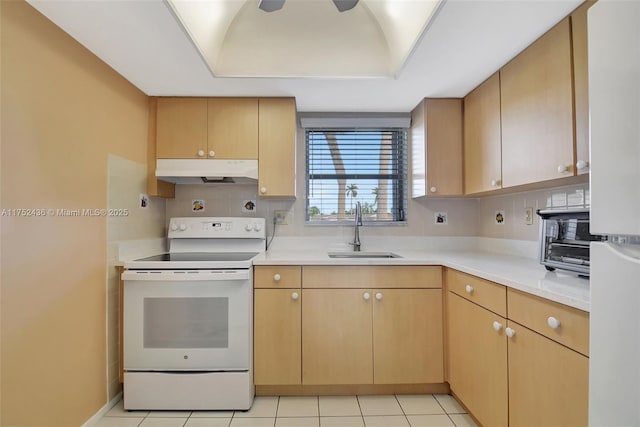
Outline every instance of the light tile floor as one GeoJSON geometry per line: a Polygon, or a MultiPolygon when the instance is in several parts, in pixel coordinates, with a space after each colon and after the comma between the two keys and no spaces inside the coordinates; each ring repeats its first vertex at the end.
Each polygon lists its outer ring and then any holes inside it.
{"type": "Polygon", "coordinates": [[[386,395],[382,396],[257,397],[250,411],[125,411],[121,401],[93,426],[97,427],[464,427],[476,427],[472,419],[451,395],[386,395]]]}

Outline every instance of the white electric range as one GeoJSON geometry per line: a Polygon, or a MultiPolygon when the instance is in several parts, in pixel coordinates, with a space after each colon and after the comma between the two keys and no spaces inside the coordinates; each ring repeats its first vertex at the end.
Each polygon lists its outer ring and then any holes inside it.
{"type": "Polygon", "coordinates": [[[128,410],[244,410],[251,408],[254,394],[252,371],[252,259],[266,249],[265,220],[261,218],[188,217],[171,219],[168,232],[169,252],[125,263],[123,304],[124,408],[128,410]]]}

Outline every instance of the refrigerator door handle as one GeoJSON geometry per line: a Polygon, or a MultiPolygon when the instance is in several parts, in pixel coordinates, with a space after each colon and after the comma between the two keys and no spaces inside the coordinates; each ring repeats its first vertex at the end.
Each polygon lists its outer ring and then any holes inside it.
{"type": "Polygon", "coordinates": [[[640,244],[627,244],[615,243],[614,241],[610,241],[605,244],[609,249],[617,255],[629,262],[640,265],[640,244]]]}

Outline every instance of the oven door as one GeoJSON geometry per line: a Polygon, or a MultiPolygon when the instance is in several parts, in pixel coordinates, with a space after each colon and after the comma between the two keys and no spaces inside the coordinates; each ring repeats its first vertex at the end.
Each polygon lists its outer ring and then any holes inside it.
{"type": "Polygon", "coordinates": [[[156,270],[152,271],[128,270],[123,273],[124,286],[123,301],[123,337],[124,369],[128,371],[248,371],[250,366],[251,314],[251,269],[239,270],[156,270]]]}

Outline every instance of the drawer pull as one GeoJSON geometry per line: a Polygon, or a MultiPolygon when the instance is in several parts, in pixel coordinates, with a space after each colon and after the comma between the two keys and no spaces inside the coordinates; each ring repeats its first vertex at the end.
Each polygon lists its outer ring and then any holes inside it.
{"type": "Polygon", "coordinates": [[[497,332],[499,332],[502,328],[502,324],[497,321],[494,321],[493,324],[493,329],[497,332]]]}
{"type": "Polygon", "coordinates": [[[294,291],[291,295],[292,299],[294,300],[298,300],[299,298],[299,293],[295,292],[294,291]]]}
{"type": "Polygon", "coordinates": [[[511,338],[515,335],[516,331],[509,327],[508,326],[505,330],[506,335],[510,338],[511,338]]]}
{"type": "Polygon", "coordinates": [[[381,293],[376,293],[375,297],[378,301],[382,300],[383,296],[383,294],[381,293]]]}
{"type": "Polygon", "coordinates": [[[469,294],[473,293],[474,289],[473,286],[469,285],[466,285],[465,288],[466,292],[469,294]]]}
{"type": "Polygon", "coordinates": [[[366,292],[363,295],[363,299],[367,301],[369,300],[371,296],[370,297],[370,293],[366,292]]]}
{"type": "Polygon", "coordinates": [[[549,318],[548,316],[547,322],[548,326],[552,328],[552,329],[556,329],[560,327],[561,322],[556,318],[552,316],[550,316],[549,318]]]}
{"type": "Polygon", "coordinates": [[[275,274],[273,277],[274,281],[279,282],[281,279],[281,275],[279,274],[275,274]]]}

